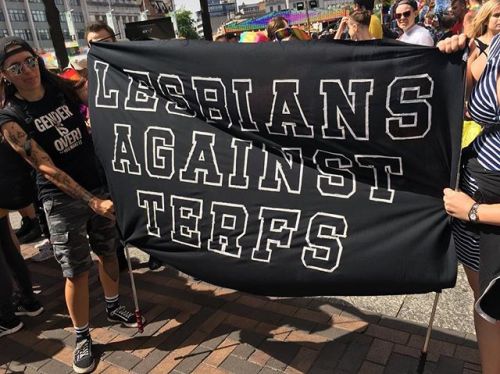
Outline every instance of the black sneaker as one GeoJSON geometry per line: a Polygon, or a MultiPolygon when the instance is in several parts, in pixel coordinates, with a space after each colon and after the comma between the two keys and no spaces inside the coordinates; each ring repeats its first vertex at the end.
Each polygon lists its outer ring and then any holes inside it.
{"type": "Polygon", "coordinates": [[[28,217],[24,217],[22,220],[22,224],[20,229],[16,231],[16,235],[18,238],[20,244],[30,243],[40,238],[41,238],[42,232],[39,224],[38,219],[32,219],[28,217]]]}
{"type": "MultiPolygon", "coordinates": [[[[125,306],[119,306],[111,311],[107,311],[107,317],[108,321],[113,322],[121,323],[124,327],[137,328],[138,326],[135,316],[135,314],[127,310],[125,306]]],[[[144,326],[145,321],[145,317],[142,317],[142,322],[144,326]]]]}
{"type": "Polygon", "coordinates": [[[94,368],[95,362],[94,358],[92,354],[92,341],[90,335],[88,337],[76,342],[76,346],[74,352],[73,366],[73,370],[77,373],[87,373],[91,372],[94,368]]]}
{"type": "Polygon", "coordinates": [[[34,317],[40,315],[44,310],[43,306],[34,298],[25,298],[21,297],[14,300],[15,316],[25,316],[34,317]]]}
{"type": "Polygon", "coordinates": [[[18,331],[23,327],[23,323],[16,317],[15,317],[8,320],[0,319],[0,337],[12,334],[18,331]]]}

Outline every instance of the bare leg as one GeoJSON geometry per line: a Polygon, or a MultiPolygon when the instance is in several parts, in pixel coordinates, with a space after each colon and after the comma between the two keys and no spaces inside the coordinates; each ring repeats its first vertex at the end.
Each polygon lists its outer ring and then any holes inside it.
{"type": "MultiPolygon", "coordinates": [[[[480,352],[482,371],[483,374],[496,374],[500,373],[500,356],[499,352],[500,340],[500,323],[493,324],[487,321],[474,311],[474,319],[476,334],[480,352]]],[[[472,270],[464,266],[465,271],[470,285],[473,291],[475,302],[479,297],[480,288],[479,285],[479,273],[472,270]]]]}
{"type": "Polygon", "coordinates": [[[66,278],[65,291],[65,298],[68,309],[73,325],[78,327],[87,325],[89,321],[89,306],[88,271],[87,271],[72,278],[66,278]]]}
{"type": "Polygon", "coordinates": [[[99,277],[106,297],[113,297],[118,295],[119,285],[119,270],[118,261],[116,255],[111,256],[106,256],[108,257],[100,256],[98,257],[99,261],[99,277]]]}

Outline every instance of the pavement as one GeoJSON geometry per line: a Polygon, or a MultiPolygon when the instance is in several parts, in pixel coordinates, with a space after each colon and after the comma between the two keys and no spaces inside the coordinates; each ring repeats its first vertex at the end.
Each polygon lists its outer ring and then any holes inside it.
{"type": "MultiPolygon", "coordinates": [[[[419,358],[435,294],[368,297],[335,297],[279,298],[257,296],[220,287],[196,280],[169,267],[151,272],[147,267],[147,255],[137,249],[132,249],[134,273],[141,309],[148,321],[143,333],[111,324],[106,320],[104,302],[96,270],[92,270],[90,277],[91,323],[94,351],[99,359],[95,373],[192,373],[201,374],[236,373],[240,374],[315,373],[418,373],[419,358]]],[[[64,284],[59,267],[54,258],[38,264],[29,259],[36,253],[32,245],[23,245],[22,252],[31,271],[35,290],[46,311],[38,317],[24,318],[25,328],[17,333],[0,339],[0,372],[70,373],[74,340],[71,324],[63,298],[64,284]]],[[[479,357],[472,321],[472,296],[463,273],[459,271],[457,286],[441,294],[425,365],[420,372],[437,374],[480,373],[479,357]]],[[[133,306],[128,273],[121,273],[121,301],[127,305],[133,306]]],[[[18,218],[12,216],[13,225],[18,224],[18,218]]]]}

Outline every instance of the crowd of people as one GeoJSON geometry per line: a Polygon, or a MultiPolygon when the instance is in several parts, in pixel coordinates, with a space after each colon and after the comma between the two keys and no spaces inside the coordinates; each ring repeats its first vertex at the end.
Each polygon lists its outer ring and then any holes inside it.
{"type": "MultiPolygon", "coordinates": [[[[89,327],[89,292],[88,277],[92,262],[90,249],[97,255],[99,278],[103,289],[108,320],[129,327],[136,327],[139,321],[119,300],[119,271],[128,265],[114,223],[114,205],[110,199],[102,169],[95,155],[88,118],[86,74],[86,63],[81,63],[77,80],[69,80],[52,73],[28,43],[17,37],[0,38],[0,283],[0,337],[16,332],[23,327],[21,316],[35,317],[43,313],[43,307],[33,293],[30,273],[20,252],[19,244],[45,237],[37,260],[54,257],[60,265],[65,282],[64,296],[76,336],[73,369],[78,373],[91,372],[95,366],[89,327]],[[9,211],[19,211],[22,216],[22,227],[13,233],[9,220],[9,211]]],[[[455,218],[453,226],[458,256],[464,267],[476,301],[481,299],[484,289],[480,283],[482,255],[495,256],[500,249],[499,232],[490,228],[500,226],[500,82],[498,75],[500,52],[500,0],[490,0],[482,4],[476,1],[466,4],[464,0],[453,0],[450,9],[435,9],[430,1],[418,4],[413,0],[399,0],[390,9],[391,20],[383,23],[373,12],[373,0],[355,0],[352,12],[338,23],[335,29],[321,36],[336,39],[349,39],[354,42],[393,37],[405,43],[437,47],[444,53],[454,52],[468,45],[470,50],[467,64],[466,115],[482,125],[483,131],[463,153],[460,191],[444,189],[444,209],[455,218]]],[[[484,374],[500,373],[500,324],[479,306],[474,317],[484,374]]],[[[304,29],[291,26],[284,17],[275,17],[269,23],[265,32],[242,35],[230,34],[217,35],[215,41],[279,42],[313,39],[304,29]]],[[[87,26],[86,36],[89,46],[96,41],[116,42],[116,37],[111,27],[99,22],[87,26]]],[[[156,268],[162,264],[153,257],[149,267],[156,268]]]]}

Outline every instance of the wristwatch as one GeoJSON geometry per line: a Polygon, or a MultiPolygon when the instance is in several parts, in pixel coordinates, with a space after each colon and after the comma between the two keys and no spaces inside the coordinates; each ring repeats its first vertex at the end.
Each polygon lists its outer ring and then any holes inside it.
{"type": "Polygon", "coordinates": [[[480,204],[478,203],[474,203],[470,209],[468,215],[469,220],[473,223],[477,223],[479,222],[479,218],[478,213],[477,211],[480,204]]]}

